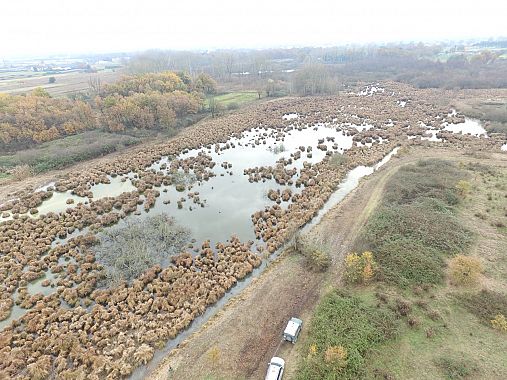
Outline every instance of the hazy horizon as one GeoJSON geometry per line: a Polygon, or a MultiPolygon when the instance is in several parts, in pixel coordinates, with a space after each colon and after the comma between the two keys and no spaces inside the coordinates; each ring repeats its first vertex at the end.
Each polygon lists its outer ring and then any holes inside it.
{"type": "Polygon", "coordinates": [[[141,51],[151,49],[196,50],[209,50],[235,48],[256,49],[265,48],[339,45],[400,42],[433,42],[496,38],[507,36],[504,17],[507,13],[507,2],[495,0],[484,0],[480,7],[455,0],[431,4],[411,3],[409,8],[403,0],[393,0],[380,3],[371,0],[344,4],[321,0],[301,2],[295,5],[288,1],[271,2],[264,0],[238,7],[237,3],[228,0],[217,3],[197,1],[190,6],[186,2],[170,3],[159,0],[150,0],[140,3],[131,0],[110,2],[88,1],[85,7],[78,3],[53,0],[42,2],[21,0],[3,4],[0,31],[5,38],[0,45],[0,58],[5,59],[57,55],[93,54],[141,51]]]}

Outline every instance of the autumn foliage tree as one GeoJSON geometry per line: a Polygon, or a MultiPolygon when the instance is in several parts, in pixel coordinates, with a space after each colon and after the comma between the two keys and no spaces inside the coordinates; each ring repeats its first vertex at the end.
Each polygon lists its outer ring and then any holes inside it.
{"type": "Polygon", "coordinates": [[[469,256],[461,255],[457,255],[453,258],[452,258],[449,264],[450,275],[452,284],[458,286],[471,286],[477,284],[480,276],[483,271],[483,267],[481,263],[477,258],[469,256]]]}
{"type": "Polygon", "coordinates": [[[216,84],[212,78],[204,74],[199,75],[194,81],[185,73],[163,72],[129,76],[123,78],[115,83],[103,86],[96,86],[91,100],[59,98],[52,98],[43,88],[37,88],[28,96],[0,94],[0,151],[14,151],[88,130],[103,128],[111,132],[119,132],[131,129],[165,129],[175,127],[178,120],[197,113],[203,109],[204,94],[216,92],[216,84]]]}
{"type": "Polygon", "coordinates": [[[373,279],[377,265],[374,259],[372,252],[365,251],[361,254],[351,253],[346,256],[345,263],[345,278],[348,283],[355,284],[367,284],[373,279]]]}

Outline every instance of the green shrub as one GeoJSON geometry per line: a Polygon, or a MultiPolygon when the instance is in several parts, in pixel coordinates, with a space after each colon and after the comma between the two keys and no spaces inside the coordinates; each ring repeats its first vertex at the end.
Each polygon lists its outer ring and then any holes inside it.
{"type": "Polygon", "coordinates": [[[465,228],[455,216],[447,212],[442,212],[428,207],[428,203],[418,203],[413,204],[397,205],[393,204],[380,206],[373,214],[365,229],[363,237],[372,248],[372,251],[376,252],[376,248],[390,241],[397,240],[404,237],[419,242],[425,246],[447,254],[456,254],[465,251],[470,245],[472,241],[471,232],[465,228]]]}
{"type": "Polygon", "coordinates": [[[373,251],[378,264],[377,279],[402,287],[417,285],[442,283],[445,275],[445,257],[467,251],[473,240],[473,235],[456,216],[456,206],[460,199],[460,186],[456,185],[463,182],[464,172],[453,164],[442,160],[423,160],[416,164],[403,167],[391,177],[386,185],[383,202],[374,211],[356,243],[356,249],[373,251]]]}
{"type": "Polygon", "coordinates": [[[382,281],[402,287],[409,287],[413,285],[434,284],[442,284],[445,273],[445,263],[442,257],[436,249],[428,247],[416,240],[404,237],[387,241],[377,249],[376,259],[379,267],[377,278],[382,281]]]}
{"type": "Polygon", "coordinates": [[[451,205],[456,205],[458,201],[456,185],[458,181],[463,179],[464,173],[451,162],[434,159],[428,160],[420,160],[417,164],[404,166],[392,177],[386,185],[385,194],[385,202],[403,204],[416,202],[423,198],[428,198],[439,199],[451,205]]]}
{"type": "Polygon", "coordinates": [[[367,354],[372,350],[397,335],[398,331],[398,325],[396,315],[390,310],[369,305],[357,297],[338,291],[334,291],[323,297],[323,298],[317,307],[309,328],[308,344],[306,348],[308,355],[302,362],[296,376],[297,380],[330,379],[356,379],[364,376],[366,370],[367,354]],[[329,364],[330,352],[331,347],[342,347],[346,355],[342,355],[342,360],[339,366],[329,364]]]}

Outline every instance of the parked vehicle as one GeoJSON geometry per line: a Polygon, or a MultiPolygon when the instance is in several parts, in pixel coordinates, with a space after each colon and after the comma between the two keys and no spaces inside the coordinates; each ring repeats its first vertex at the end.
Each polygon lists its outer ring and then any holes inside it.
{"type": "Polygon", "coordinates": [[[301,331],[303,323],[303,321],[297,318],[293,317],[294,318],[291,318],[286,327],[283,334],[283,339],[292,343],[295,344],[301,331]]]}
{"type": "Polygon", "coordinates": [[[282,358],[278,357],[272,357],[272,358],[268,366],[267,374],[266,375],[265,380],[281,380],[283,375],[284,370],[285,362],[282,358]]]}

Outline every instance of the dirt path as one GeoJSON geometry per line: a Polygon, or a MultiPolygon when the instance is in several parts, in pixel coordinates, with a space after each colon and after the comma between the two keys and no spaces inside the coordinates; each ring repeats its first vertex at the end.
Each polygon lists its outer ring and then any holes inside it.
{"type": "MultiPolygon", "coordinates": [[[[449,157],[451,152],[439,149],[430,151],[421,149],[401,158],[395,157],[381,169],[365,179],[343,201],[328,212],[321,221],[311,232],[312,236],[328,244],[332,248],[333,266],[327,273],[310,272],[304,265],[300,256],[283,255],[268,268],[260,277],[256,279],[240,294],[234,298],[216,315],[200,329],[169,354],[148,378],[155,380],[178,379],[203,379],[207,377],[222,379],[262,379],[269,360],[275,353],[283,357],[287,364],[285,377],[291,379],[295,369],[292,364],[297,362],[298,349],[303,345],[292,346],[288,343],[280,344],[281,332],[287,320],[292,316],[299,316],[308,321],[312,311],[321,294],[339,282],[344,255],[349,252],[358,233],[381,198],[383,189],[387,181],[401,166],[424,157],[449,157]],[[209,354],[211,350],[215,351],[215,356],[209,354]]],[[[305,328],[301,339],[305,340],[305,328]]]]}

